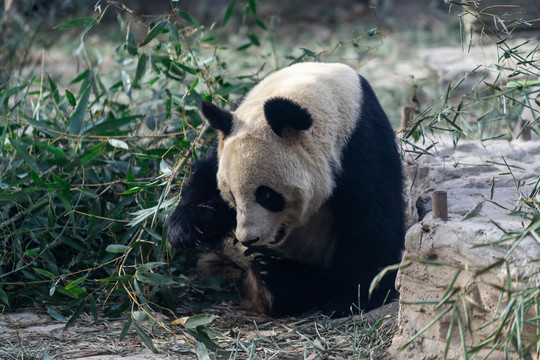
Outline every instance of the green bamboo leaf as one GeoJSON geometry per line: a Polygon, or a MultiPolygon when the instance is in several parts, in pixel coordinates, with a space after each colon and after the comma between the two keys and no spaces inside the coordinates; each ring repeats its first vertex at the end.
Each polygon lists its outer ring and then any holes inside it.
{"type": "Polygon", "coordinates": [[[61,98],[56,84],[54,82],[50,77],[51,76],[47,76],[51,93],[52,98],[55,103],[58,104],[61,102],[61,98]]]}
{"type": "Polygon", "coordinates": [[[256,25],[260,27],[262,29],[266,31],[267,31],[267,28],[263,22],[257,17],[256,16],[255,21],[256,25]]]}
{"type": "Polygon", "coordinates": [[[65,91],[66,99],[67,99],[69,104],[74,107],[75,105],[76,107],[77,102],[75,97],[70,91],[66,89],[65,91]]]}
{"type": "Polygon", "coordinates": [[[194,26],[198,28],[201,28],[201,26],[199,22],[190,14],[182,10],[179,10],[178,12],[180,16],[194,26]]]}
{"type": "Polygon", "coordinates": [[[485,200],[483,200],[481,201],[475,205],[475,207],[466,214],[464,216],[462,220],[463,221],[470,219],[480,214],[481,211],[485,203],[485,200]]]}
{"type": "Polygon", "coordinates": [[[35,160],[31,157],[24,147],[22,147],[20,143],[16,140],[13,138],[9,138],[10,143],[16,151],[25,161],[36,173],[41,173],[41,172],[38,165],[35,160]]]}
{"type": "Polygon", "coordinates": [[[86,275],[81,277],[80,277],[72,281],[66,286],[65,287],[66,290],[70,290],[74,288],[78,287],[78,285],[82,283],[86,280],[87,276],[86,275]]]}
{"type": "Polygon", "coordinates": [[[202,342],[198,342],[197,344],[196,351],[197,359],[200,360],[211,360],[207,347],[202,342]]]}
{"type": "MultiPolygon", "coordinates": [[[[59,235],[53,232],[53,236],[56,237],[64,244],[79,252],[83,252],[87,250],[82,246],[69,237],[59,235]]],[[[74,220],[73,218],[72,221],[74,220]]]]}
{"type": "Polygon", "coordinates": [[[209,324],[215,319],[214,315],[208,314],[200,314],[189,317],[185,322],[184,325],[185,328],[190,329],[195,329],[199,326],[201,326],[209,324]]]}
{"type": "Polygon", "coordinates": [[[90,308],[90,311],[92,315],[94,322],[96,322],[97,323],[99,319],[98,317],[97,308],[94,296],[93,295],[89,295],[88,300],[90,308]]]}
{"type": "Polygon", "coordinates": [[[21,140],[41,150],[42,150],[46,151],[54,155],[58,159],[63,159],[67,158],[65,152],[61,149],[56,147],[45,143],[41,141],[37,141],[33,139],[29,138],[23,138],[21,140]]]}
{"type": "Polygon", "coordinates": [[[131,115],[116,119],[112,116],[103,121],[95,125],[89,126],[85,131],[85,133],[91,133],[99,135],[112,135],[114,131],[115,131],[124,126],[131,124],[134,120],[141,119],[145,117],[145,115],[131,115]]]}
{"type": "Polygon", "coordinates": [[[256,36],[255,34],[248,34],[248,37],[250,41],[250,43],[256,46],[260,46],[260,42],[256,36]]]}
{"type": "Polygon", "coordinates": [[[197,77],[194,82],[189,89],[188,92],[189,93],[193,91],[195,89],[199,82],[199,77],[197,77]]]}
{"type": "Polygon", "coordinates": [[[382,270],[373,278],[369,288],[369,293],[370,297],[371,295],[378,285],[384,276],[388,273],[392,271],[396,271],[402,268],[409,267],[407,266],[411,265],[411,261],[410,260],[406,260],[399,264],[391,265],[390,265],[386,267],[382,270]]]}
{"type": "MultiPolygon", "coordinates": [[[[0,153],[3,152],[3,147],[5,142],[7,131],[7,127],[8,121],[3,121],[2,134],[1,132],[0,139],[0,153]]],[[[0,104],[1,106],[1,101],[0,104]]]]}
{"type": "Polygon", "coordinates": [[[37,173],[36,173],[32,168],[30,172],[33,181],[36,186],[43,186],[43,182],[37,173]]]}
{"type": "Polygon", "coordinates": [[[143,76],[146,70],[146,68],[148,57],[145,53],[142,53],[139,57],[136,70],[135,76],[133,80],[132,86],[135,88],[139,87],[139,82],[140,80],[143,76]]]}
{"type": "Polygon", "coordinates": [[[160,285],[165,285],[174,284],[175,282],[170,278],[161,274],[147,271],[143,271],[141,272],[137,271],[135,275],[135,278],[139,281],[144,283],[160,285]]]}
{"type": "Polygon", "coordinates": [[[168,21],[167,26],[173,40],[173,43],[178,46],[182,44],[181,43],[179,35],[178,30],[174,24],[168,21]]]}
{"type": "Polygon", "coordinates": [[[5,204],[3,203],[11,202],[23,199],[25,196],[25,194],[23,192],[11,193],[0,191],[0,204],[5,204]]]}
{"type": "Polygon", "coordinates": [[[151,339],[144,329],[141,327],[135,322],[133,322],[133,325],[137,333],[145,345],[154,353],[158,353],[158,351],[155,347],[151,339]]]}
{"type": "Polygon", "coordinates": [[[128,166],[126,173],[126,179],[128,183],[134,183],[135,181],[135,179],[133,171],[131,166],[128,166]]]}
{"type": "Polygon", "coordinates": [[[33,268],[34,271],[39,274],[45,277],[51,279],[49,280],[54,280],[55,277],[54,274],[44,269],[37,268],[33,268]]]}
{"type": "Polygon", "coordinates": [[[248,0],[248,4],[250,12],[256,17],[257,17],[257,11],[256,4],[256,0],[248,0]]]}
{"type": "Polygon", "coordinates": [[[206,332],[202,331],[201,330],[200,332],[201,328],[199,328],[195,330],[191,329],[186,329],[186,332],[190,334],[192,336],[198,341],[202,343],[207,347],[213,350],[218,350],[219,346],[211,340],[208,336],[206,332]]]}
{"type": "Polygon", "coordinates": [[[53,178],[57,184],[61,186],[61,188],[65,191],[70,191],[70,186],[68,182],[64,180],[59,176],[55,174],[53,174],[53,178]]]}
{"type": "Polygon", "coordinates": [[[132,32],[129,32],[128,34],[128,38],[126,46],[126,48],[129,54],[134,56],[138,54],[138,48],[135,37],[132,32]]]}
{"type": "Polygon", "coordinates": [[[0,105],[2,104],[6,101],[12,96],[23,90],[27,85],[25,84],[18,87],[11,88],[6,90],[0,91],[0,105]]]}
{"type": "Polygon", "coordinates": [[[197,75],[198,73],[199,72],[195,69],[184,64],[177,62],[172,63],[177,66],[183,70],[193,75],[197,75]]]}
{"type": "Polygon", "coordinates": [[[120,335],[119,340],[121,341],[125,338],[132,323],[132,317],[130,316],[127,320],[123,327],[121,332],[120,335]]]}
{"type": "Polygon", "coordinates": [[[96,145],[89,150],[85,152],[77,159],[80,165],[84,165],[95,159],[98,156],[103,153],[106,149],[106,143],[101,143],[97,145],[96,145]]]}
{"type": "Polygon", "coordinates": [[[58,29],[63,30],[75,27],[85,27],[91,24],[96,21],[96,19],[89,17],[84,17],[86,18],[81,18],[67,21],[62,23],[58,25],[57,26],[58,29]]]}
{"type": "Polygon", "coordinates": [[[50,316],[54,319],[61,322],[67,322],[67,321],[66,317],[53,308],[51,307],[47,307],[47,311],[50,316]]]}
{"type": "Polygon", "coordinates": [[[111,253],[123,253],[130,249],[130,247],[125,245],[117,244],[111,244],[106,247],[105,251],[111,253]]]}
{"type": "Polygon", "coordinates": [[[87,79],[90,73],[90,69],[87,69],[81,73],[69,83],[71,85],[77,83],[86,79],[87,79]]]}
{"type": "Polygon", "coordinates": [[[488,87],[497,91],[502,91],[502,90],[498,85],[494,84],[488,83],[484,81],[484,84],[488,86],[488,87]]]}
{"type": "Polygon", "coordinates": [[[79,299],[80,302],[78,306],[69,319],[64,327],[65,330],[72,326],[74,323],[84,311],[86,307],[86,301],[83,300],[85,299],[79,299]]]}
{"type": "Polygon", "coordinates": [[[110,277],[100,279],[97,281],[104,282],[118,282],[116,281],[123,282],[129,281],[134,277],[131,275],[120,275],[122,276],[110,277]]]}
{"type": "Polygon", "coordinates": [[[0,286],[0,300],[5,303],[5,304],[9,306],[9,299],[7,294],[0,286]]]}
{"type": "Polygon", "coordinates": [[[165,27],[167,26],[168,22],[166,21],[161,21],[155,25],[150,31],[146,37],[139,45],[139,47],[141,47],[147,44],[151,41],[157,36],[162,33],[165,27]]]}
{"type": "Polygon", "coordinates": [[[222,26],[225,26],[229,20],[236,5],[237,1],[238,0],[231,0],[229,3],[222,21],[222,26]]]}
{"type": "Polygon", "coordinates": [[[87,110],[91,89],[90,82],[85,82],[82,86],[87,86],[81,91],[83,91],[79,99],[79,101],[74,113],[69,120],[69,134],[80,134],[82,129],[83,120],[87,110]]]}

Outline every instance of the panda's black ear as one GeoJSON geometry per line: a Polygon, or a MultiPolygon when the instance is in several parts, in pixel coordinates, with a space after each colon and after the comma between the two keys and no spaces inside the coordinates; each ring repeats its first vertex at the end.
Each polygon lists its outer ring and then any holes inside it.
{"type": "Polygon", "coordinates": [[[225,136],[231,134],[234,119],[232,114],[229,112],[221,109],[215,105],[209,102],[202,101],[202,110],[203,114],[209,121],[211,126],[216,129],[222,132],[225,136]]]}
{"type": "Polygon", "coordinates": [[[289,127],[298,130],[306,130],[310,128],[313,122],[311,115],[306,109],[293,101],[285,98],[275,97],[266,101],[264,105],[264,111],[266,119],[272,129],[277,135],[281,137],[283,133],[283,129],[289,127]]]}

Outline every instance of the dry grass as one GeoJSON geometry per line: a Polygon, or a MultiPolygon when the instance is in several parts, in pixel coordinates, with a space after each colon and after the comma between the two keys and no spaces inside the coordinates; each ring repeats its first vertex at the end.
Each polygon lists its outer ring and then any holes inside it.
{"type": "MultiPolygon", "coordinates": [[[[164,358],[204,358],[208,354],[211,358],[242,359],[383,359],[387,357],[385,351],[388,347],[395,329],[395,306],[384,308],[377,312],[366,315],[337,319],[333,319],[320,315],[297,318],[273,319],[253,312],[244,306],[227,303],[214,306],[204,312],[214,315],[215,319],[209,326],[215,335],[210,338],[220,347],[217,352],[209,351],[180,325],[170,325],[168,330],[146,323],[145,328],[152,334],[153,342],[160,353],[154,355],[144,345],[135,331],[131,329],[123,340],[118,339],[125,320],[92,322],[91,316],[83,316],[77,324],[65,330],[63,323],[51,319],[48,315],[31,312],[1,315],[0,332],[4,333],[5,339],[0,346],[0,359],[45,359],[49,358],[72,359],[95,359],[123,357],[147,359],[164,358]]],[[[171,319],[162,319],[165,324],[171,324],[171,319]]]]}

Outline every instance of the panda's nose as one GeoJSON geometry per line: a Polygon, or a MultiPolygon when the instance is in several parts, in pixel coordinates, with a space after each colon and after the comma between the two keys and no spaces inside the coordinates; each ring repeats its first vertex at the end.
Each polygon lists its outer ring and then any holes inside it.
{"type": "Polygon", "coordinates": [[[241,241],[241,242],[244,246],[248,247],[253,244],[257,242],[258,240],[259,242],[260,237],[257,237],[257,238],[249,240],[241,241]]]}

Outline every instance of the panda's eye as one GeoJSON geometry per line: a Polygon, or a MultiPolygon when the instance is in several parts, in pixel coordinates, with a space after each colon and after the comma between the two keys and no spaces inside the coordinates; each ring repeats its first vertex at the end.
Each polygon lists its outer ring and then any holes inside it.
{"type": "Polygon", "coordinates": [[[267,186],[262,185],[258,187],[255,194],[257,202],[262,206],[267,209],[273,212],[278,212],[283,210],[285,206],[285,201],[284,196],[267,186]]]}

